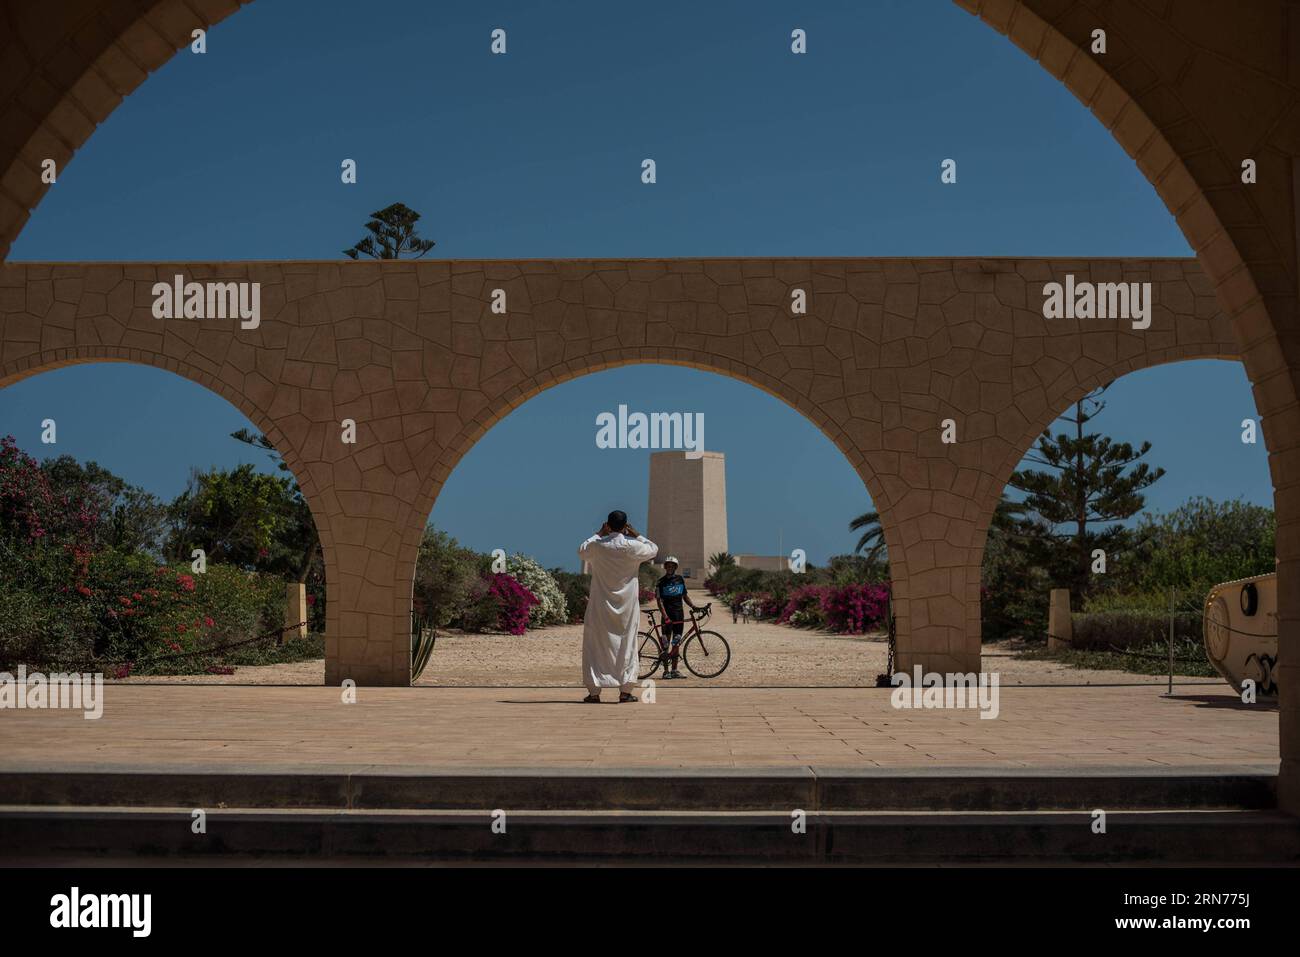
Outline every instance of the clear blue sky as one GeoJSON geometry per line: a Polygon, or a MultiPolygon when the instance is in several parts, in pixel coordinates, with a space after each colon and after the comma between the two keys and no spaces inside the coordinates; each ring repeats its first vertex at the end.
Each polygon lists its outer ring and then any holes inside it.
{"type": "MultiPolygon", "coordinates": [[[[12,260],[335,259],[359,237],[368,212],[398,200],[418,209],[439,258],[981,255],[1182,256],[1191,252],[1168,212],[1129,158],[1073,96],[1013,45],[947,1],[793,3],[349,3],[260,0],[212,30],[206,56],[181,52],[129,97],[77,154],[14,245],[12,260]],[[508,30],[508,55],[488,55],[489,32],[508,30]],[[939,185],[939,162],[958,160],[958,185],[939,185]],[[639,163],[648,156],[658,164],[658,184],[642,186],[639,163]],[[342,159],[358,160],[359,184],[339,183],[342,159]],[[794,27],[808,31],[808,55],[788,52],[794,27]]],[[[801,416],[751,386],[692,370],[644,366],[610,371],[567,383],[528,402],[487,434],[452,475],[432,517],[468,545],[526,551],[546,563],[573,566],[572,548],[611,501],[644,515],[647,453],[596,449],[594,416],[623,402],[635,409],[704,411],[708,447],[727,453],[731,550],[766,553],[801,545],[816,563],[853,545],[846,522],[869,504],[864,488],[838,450],[801,416]]],[[[191,467],[267,460],[224,436],[245,421],[221,399],[157,369],[103,365],[61,369],[0,391],[0,428],[30,450],[90,458],[168,498],[180,490],[191,467]],[[59,421],[59,446],[39,447],[39,421],[59,421]]],[[[1153,441],[1152,461],[1170,470],[1149,496],[1151,507],[1169,508],[1193,494],[1271,502],[1265,451],[1239,443],[1239,421],[1256,413],[1246,378],[1238,364],[1196,361],[1139,373],[1117,382],[1099,426],[1121,438],[1153,441]]]]}

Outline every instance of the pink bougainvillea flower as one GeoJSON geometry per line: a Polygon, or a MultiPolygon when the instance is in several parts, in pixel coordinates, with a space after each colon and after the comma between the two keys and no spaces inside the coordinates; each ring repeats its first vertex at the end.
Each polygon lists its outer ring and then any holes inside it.
{"type": "Polygon", "coordinates": [[[541,601],[530,590],[511,575],[503,573],[494,573],[489,578],[488,594],[495,600],[498,606],[498,629],[510,634],[521,635],[526,631],[530,608],[541,601]]]}

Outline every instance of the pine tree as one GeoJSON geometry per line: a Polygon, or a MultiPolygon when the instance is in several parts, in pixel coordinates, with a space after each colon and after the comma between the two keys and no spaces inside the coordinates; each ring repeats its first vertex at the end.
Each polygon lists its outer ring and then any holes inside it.
{"type": "Polygon", "coordinates": [[[1085,430],[1085,426],[1105,409],[1104,394],[1109,384],[1089,393],[1075,403],[1074,416],[1064,415],[1061,420],[1073,426],[1073,434],[1044,431],[1026,460],[1046,468],[1015,471],[1008,485],[1025,493],[1024,506],[1042,518],[1048,533],[1035,537],[1034,546],[1057,587],[1068,587],[1078,608],[1092,588],[1091,569],[1094,549],[1104,549],[1108,559],[1128,541],[1129,531],[1121,524],[1142,509],[1146,500],[1142,492],[1165,474],[1164,468],[1153,468],[1142,460],[1152,447],[1149,441],[1135,449],[1131,444],[1085,430]]]}
{"type": "Polygon", "coordinates": [[[362,254],[378,259],[398,259],[407,254],[414,258],[420,258],[435,245],[434,241],[421,238],[416,235],[416,223],[420,218],[420,214],[401,203],[394,203],[384,209],[371,214],[372,219],[364,225],[369,234],[349,249],[344,250],[344,254],[355,260],[362,254]]]}

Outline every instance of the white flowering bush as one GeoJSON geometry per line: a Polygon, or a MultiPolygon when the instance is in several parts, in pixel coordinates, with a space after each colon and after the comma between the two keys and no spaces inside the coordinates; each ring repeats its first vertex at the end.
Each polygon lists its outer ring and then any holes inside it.
{"type": "Polygon", "coordinates": [[[529,627],[538,627],[554,624],[565,624],[568,620],[568,610],[565,596],[556,580],[533,558],[519,553],[506,558],[507,572],[528,589],[540,601],[529,610],[529,627]]]}

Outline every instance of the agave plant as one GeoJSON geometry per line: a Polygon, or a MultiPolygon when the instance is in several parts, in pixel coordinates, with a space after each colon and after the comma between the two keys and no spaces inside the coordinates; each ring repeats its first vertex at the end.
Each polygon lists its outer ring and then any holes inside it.
{"type": "Polygon", "coordinates": [[[412,683],[419,679],[429,662],[436,642],[437,633],[434,627],[421,615],[417,613],[413,615],[413,638],[411,646],[412,663],[411,661],[412,683]]]}

